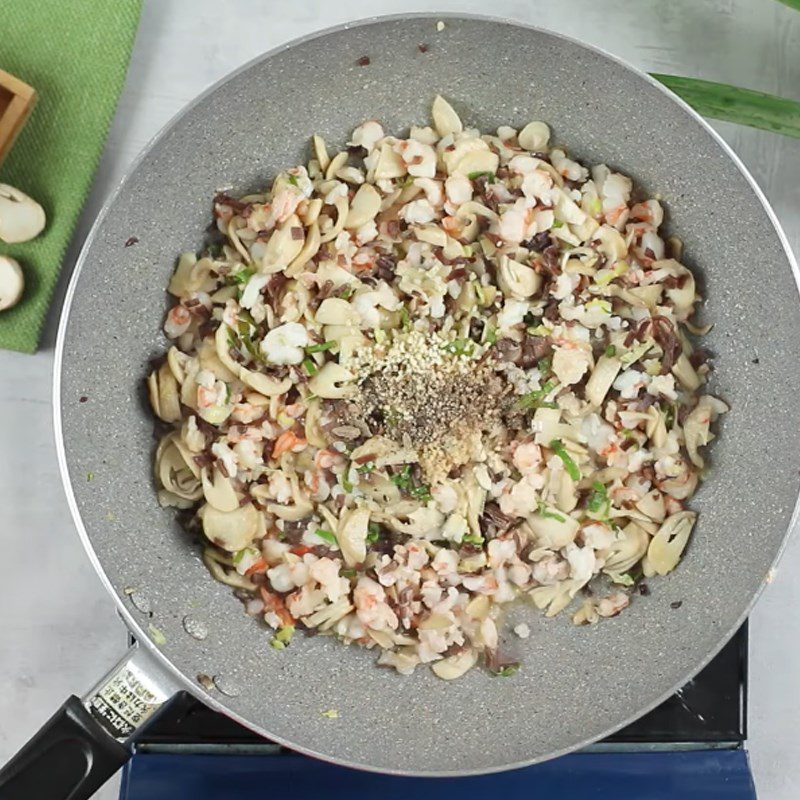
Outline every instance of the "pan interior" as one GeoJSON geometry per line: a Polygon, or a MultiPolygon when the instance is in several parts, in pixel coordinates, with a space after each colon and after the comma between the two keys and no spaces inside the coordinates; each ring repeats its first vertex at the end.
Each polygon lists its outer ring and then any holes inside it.
{"type": "Polygon", "coordinates": [[[99,562],[142,636],[150,623],[165,634],[162,652],[204,698],[220,704],[263,734],[315,755],[377,770],[422,774],[483,772],[540,760],[607,734],[653,705],[702,666],[740,622],[782,546],[798,492],[800,428],[794,420],[800,388],[800,325],[795,280],[779,235],[749,182],[716,139],[686,110],[638,74],[599,53],[545,32],[489,20],[450,18],[439,33],[435,17],[420,16],[343,28],[272,53],[231,77],[188,109],[150,148],[111,203],[85,249],[63,338],[61,393],[64,451],[76,507],[99,562]],[[523,659],[523,669],[511,679],[496,678],[476,669],[454,684],[440,681],[423,668],[408,679],[374,666],[374,655],[319,637],[298,641],[282,653],[269,647],[269,633],[245,615],[231,592],[211,579],[172,511],[159,509],[152,484],[153,424],[143,392],[149,359],[166,347],[160,332],[167,284],[178,253],[201,246],[214,192],[224,187],[238,193],[261,187],[279,168],[305,160],[311,133],[342,144],[357,123],[374,117],[396,132],[427,121],[434,94],[447,96],[468,124],[488,130],[541,118],[551,124],[555,138],[588,163],[607,162],[664,198],[671,231],[684,238],[687,263],[697,271],[708,301],[701,315],[716,324],[706,343],[715,354],[715,391],[733,406],[713,449],[711,477],[692,503],[701,514],[688,555],[673,575],[649,582],[652,592],[614,620],[589,628],[573,628],[567,616],[546,621],[531,608],[515,606],[508,621],[528,621],[532,636],[506,645],[523,659]],[[195,680],[199,673],[222,676],[228,693],[207,695],[195,680]],[[152,620],[131,607],[124,590],[135,587],[151,601],[152,620]],[[202,642],[185,633],[185,617],[199,618],[210,632],[202,642]]]}

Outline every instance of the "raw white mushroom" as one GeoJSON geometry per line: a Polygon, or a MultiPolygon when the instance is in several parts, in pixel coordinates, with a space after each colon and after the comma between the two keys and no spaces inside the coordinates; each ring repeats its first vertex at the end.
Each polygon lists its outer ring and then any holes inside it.
{"type": "Polygon", "coordinates": [[[46,223],[46,217],[43,208],[34,200],[22,192],[6,184],[0,184],[0,240],[10,243],[26,242],[36,237],[43,229],[46,223]]]}
{"type": "Polygon", "coordinates": [[[21,268],[18,262],[11,257],[0,255],[0,311],[8,309],[14,306],[18,302],[22,295],[24,288],[24,276],[21,268]]]}

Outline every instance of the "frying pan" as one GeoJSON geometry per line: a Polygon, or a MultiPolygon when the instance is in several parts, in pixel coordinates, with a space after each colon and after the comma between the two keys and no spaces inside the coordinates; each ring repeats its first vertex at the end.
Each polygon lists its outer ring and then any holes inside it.
{"type": "Polygon", "coordinates": [[[486,18],[420,15],[366,21],[307,37],[257,59],[202,95],[153,141],[106,206],[87,241],[68,292],[58,342],[55,387],[56,427],[62,473],[75,521],[94,565],[139,644],[81,700],[73,696],[0,775],[0,797],[86,797],[128,757],[128,743],[177,690],[185,690],[275,742],[341,764],[397,774],[452,776],[503,770],[551,758],[609,734],[658,704],[706,664],[742,622],[776,561],[794,514],[800,476],[800,355],[797,269],[772,211],[739,160],[695,113],[648,77],[601,52],[552,33],[486,18]],[[622,170],[665,199],[671,230],[681,236],[707,301],[702,315],[715,324],[705,343],[715,354],[714,390],[732,404],[713,449],[712,475],[693,501],[701,516],[684,562],[619,617],[590,628],[574,628],[567,615],[549,620],[520,604],[509,613],[509,623],[529,622],[531,638],[506,644],[524,662],[521,672],[506,680],[475,669],[458,682],[444,683],[422,668],[409,678],[375,668],[373,654],[320,637],[301,639],[285,651],[273,650],[263,627],[246,616],[228,588],[212,580],[199,558],[199,546],[181,529],[172,511],[159,508],[152,483],[153,423],[142,392],[149,359],[166,347],[160,331],[165,305],[164,290],[178,253],[201,245],[212,196],[222,187],[241,193],[261,187],[281,167],[304,160],[309,136],[316,131],[341,144],[360,120],[377,117],[395,132],[427,119],[435,93],[448,96],[467,123],[485,130],[544,118],[576,157],[622,170]]]}

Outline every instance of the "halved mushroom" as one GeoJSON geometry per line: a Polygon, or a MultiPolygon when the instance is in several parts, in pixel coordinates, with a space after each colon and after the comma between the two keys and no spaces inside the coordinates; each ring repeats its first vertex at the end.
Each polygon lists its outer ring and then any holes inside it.
{"type": "Polygon", "coordinates": [[[407,174],[407,168],[405,163],[401,156],[395,151],[389,142],[384,142],[381,146],[377,162],[374,169],[374,180],[394,179],[402,177],[407,174]]]}
{"type": "Polygon", "coordinates": [[[201,484],[192,467],[196,467],[192,458],[187,456],[177,444],[178,439],[177,434],[170,434],[161,439],[157,448],[155,456],[155,471],[162,488],[169,494],[186,501],[194,502],[200,499],[203,493],[201,484]]]}
{"type": "Polygon", "coordinates": [[[366,557],[366,540],[370,515],[370,511],[365,508],[357,508],[343,511],[336,530],[336,538],[346,564],[351,567],[362,563],[366,557]]]}
{"type": "Polygon", "coordinates": [[[0,240],[9,243],[19,243],[28,241],[36,237],[43,229],[46,223],[46,218],[44,210],[36,201],[17,189],[6,184],[0,184],[0,240]]]}
{"type": "Polygon", "coordinates": [[[291,386],[291,379],[287,377],[281,380],[277,380],[269,375],[249,370],[236,362],[231,356],[228,339],[232,332],[230,328],[224,323],[220,323],[215,335],[215,341],[216,353],[222,364],[244,383],[259,393],[269,397],[284,394],[291,386]]]}
{"type": "Polygon", "coordinates": [[[647,553],[647,573],[665,575],[672,571],[678,564],[688,541],[697,517],[696,512],[682,511],[671,516],[663,523],[658,532],[650,543],[647,553]]]}
{"type": "Polygon", "coordinates": [[[221,511],[208,504],[204,504],[198,512],[198,516],[202,523],[204,533],[210,541],[228,552],[235,552],[242,549],[251,543],[257,534],[259,522],[259,514],[254,505],[249,503],[231,511],[221,511]]]}
{"type": "Polygon", "coordinates": [[[18,262],[14,259],[8,256],[0,255],[0,312],[15,306],[21,297],[24,290],[24,275],[18,262]]]}
{"type": "Polygon", "coordinates": [[[315,316],[315,320],[318,324],[325,325],[347,325],[359,323],[360,318],[358,313],[348,301],[340,298],[330,297],[323,300],[316,312],[315,316]]]}
{"type": "Polygon", "coordinates": [[[491,150],[475,150],[468,153],[459,160],[450,174],[454,174],[459,173],[467,176],[484,173],[495,173],[499,164],[499,156],[491,150]]]}
{"type": "Polygon", "coordinates": [[[476,664],[477,660],[477,653],[474,648],[469,648],[461,652],[435,662],[431,666],[432,671],[440,678],[444,680],[453,680],[462,676],[476,664]]]}

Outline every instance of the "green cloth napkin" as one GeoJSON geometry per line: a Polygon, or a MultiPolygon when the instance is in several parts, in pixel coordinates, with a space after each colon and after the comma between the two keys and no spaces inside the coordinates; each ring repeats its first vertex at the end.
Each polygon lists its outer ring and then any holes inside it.
{"type": "Polygon", "coordinates": [[[0,253],[12,256],[22,264],[26,279],[25,293],[17,306],[0,314],[0,348],[35,352],[63,258],[96,169],[126,73],[139,18],[141,0],[0,0],[0,67],[37,89],[39,101],[6,161],[0,168],[0,182],[14,186],[41,203],[49,218],[45,232],[32,242],[14,245],[0,243],[0,253]]]}

